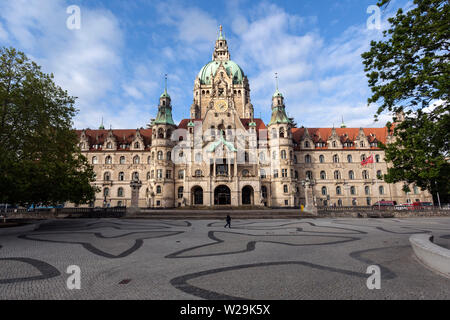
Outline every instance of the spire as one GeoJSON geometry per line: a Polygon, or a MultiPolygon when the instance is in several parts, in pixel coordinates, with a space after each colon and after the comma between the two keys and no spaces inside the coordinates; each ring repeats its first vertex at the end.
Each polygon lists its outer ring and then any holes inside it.
{"type": "Polygon", "coordinates": [[[105,130],[105,128],[103,122],[103,118],[102,116],[101,124],[99,128],[99,130],[105,130]]]}
{"type": "Polygon", "coordinates": [[[279,90],[278,77],[278,73],[275,73],[276,85],[276,90],[274,94],[273,93],[273,98],[279,97],[283,98],[283,96],[280,92],[279,90]]]}
{"type": "Polygon", "coordinates": [[[226,61],[230,60],[230,55],[228,49],[227,40],[225,39],[222,27],[220,25],[218,37],[215,44],[215,47],[212,58],[213,61],[226,61]]]}
{"type": "Polygon", "coordinates": [[[164,124],[175,125],[175,124],[172,117],[172,112],[171,99],[168,93],[167,92],[167,74],[165,74],[165,87],[164,92],[160,97],[160,102],[158,108],[158,112],[156,118],[154,122],[156,124],[164,124]]]}
{"type": "Polygon", "coordinates": [[[217,40],[225,40],[225,38],[223,34],[223,30],[222,25],[220,25],[219,30],[219,35],[217,40]]]}
{"type": "Polygon", "coordinates": [[[163,94],[159,97],[162,98],[170,98],[170,96],[167,91],[167,74],[165,74],[165,88],[163,94]]]}
{"type": "Polygon", "coordinates": [[[346,124],[345,126],[343,115],[342,117],[342,121],[341,128],[346,128],[346,124]]]}

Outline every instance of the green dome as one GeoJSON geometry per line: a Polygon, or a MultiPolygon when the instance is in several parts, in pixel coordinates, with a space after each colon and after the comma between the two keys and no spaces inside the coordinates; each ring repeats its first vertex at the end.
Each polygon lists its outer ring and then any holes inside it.
{"type": "Polygon", "coordinates": [[[170,96],[167,92],[166,90],[161,94],[160,98],[170,98],[170,96]]]}
{"type": "Polygon", "coordinates": [[[278,88],[273,95],[273,97],[283,97],[283,95],[279,92],[278,88]]]}
{"type": "MultiPolygon", "coordinates": [[[[211,84],[211,72],[214,77],[220,65],[221,61],[211,61],[202,68],[197,76],[200,80],[201,84],[211,84]]],[[[233,78],[233,84],[242,84],[244,76],[243,70],[232,60],[222,61],[224,67],[228,75],[233,78]]]]}

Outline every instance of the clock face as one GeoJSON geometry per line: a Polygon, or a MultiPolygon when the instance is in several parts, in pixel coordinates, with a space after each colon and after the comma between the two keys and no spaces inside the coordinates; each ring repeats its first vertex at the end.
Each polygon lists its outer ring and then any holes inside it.
{"type": "Polygon", "coordinates": [[[216,111],[221,112],[226,112],[228,108],[228,104],[226,100],[218,100],[216,101],[215,102],[215,107],[216,111]]]}

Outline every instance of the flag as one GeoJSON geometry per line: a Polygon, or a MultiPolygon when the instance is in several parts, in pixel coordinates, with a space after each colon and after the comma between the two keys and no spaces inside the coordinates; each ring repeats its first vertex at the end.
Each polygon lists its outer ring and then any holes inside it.
{"type": "Polygon", "coordinates": [[[374,163],[373,156],[374,155],[371,155],[360,163],[362,164],[360,165],[364,166],[369,163],[374,163]]]}

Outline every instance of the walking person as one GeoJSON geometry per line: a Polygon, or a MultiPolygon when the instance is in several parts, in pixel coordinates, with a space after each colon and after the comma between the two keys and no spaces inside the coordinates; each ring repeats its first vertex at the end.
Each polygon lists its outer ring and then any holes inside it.
{"type": "Polygon", "coordinates": [[[231,228],[231,219],[230,215],[227,215],[226,220],[227,223],[226,224],[224,227],[225,229],[228,225],[229,228],[231,228]]]}

